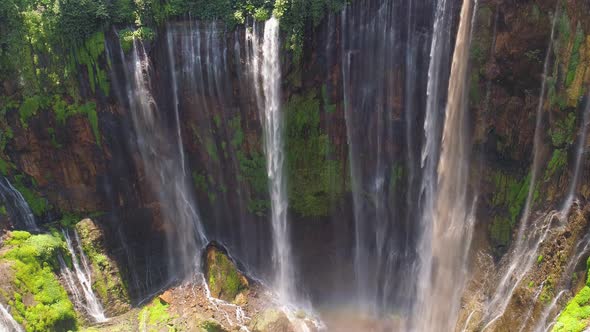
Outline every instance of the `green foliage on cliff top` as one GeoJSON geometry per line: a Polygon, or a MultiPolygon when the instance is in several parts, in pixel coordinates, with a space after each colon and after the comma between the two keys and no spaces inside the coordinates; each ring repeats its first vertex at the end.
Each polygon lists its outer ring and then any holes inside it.
{"type": "Polygon", "coordinates": [[[0,259],[10,261],[15,273],[15,277],[12,283],[16,290],[9,303],[14,308],[13,315],[18,322],[24,325],[27,331],[53,331],[74,329],[77,323],[74,308],[65,290],[61,285],[55,275],[59,268],[57,257],[66,247],[59,234],[49,234],[33,235],[23,231],[10,232],[9,238],[6,244],[11,247],[0,259]],[[23,299],[32,295],[33,301],[23,299]]]}
{"type": "Polygon", "coordinates": [[[343,171],[341,162],[333,156],[333,147],[327,134],[323,133],[320,124],[320,103],[315,93],[309,93],[305,95],[293,95],[284,108],[286,118],[285,150],[287,154],[288,188],[290,205],[294,211],[303,216],[327,216],[333,204],[344,193],[344,187],[340,185],[343,171]]]}

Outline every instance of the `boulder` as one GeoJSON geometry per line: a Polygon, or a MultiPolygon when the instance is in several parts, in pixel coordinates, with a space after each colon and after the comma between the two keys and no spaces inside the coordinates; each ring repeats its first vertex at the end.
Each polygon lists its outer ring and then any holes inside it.
{"type": "Polygon", "coordinates": [[[284,312],[278,309],[271,308],[263,311],[256,315],[252,320],[250,324],[250,330],[253,332],[294,332],[295,330],[293,326],[288,318],[284,312]]]}
{"type": "Polygon", "coordinates": [[[226,251],[221,245],[214,243],[210,243],[207,247],[205,253],[205,277],[212,296],[228,302],[235,302],[238,295],[242,302],[247,293],[249,288],[249,283],[247,279],[238,269],[236,265],[229,256],[226,251]]]}

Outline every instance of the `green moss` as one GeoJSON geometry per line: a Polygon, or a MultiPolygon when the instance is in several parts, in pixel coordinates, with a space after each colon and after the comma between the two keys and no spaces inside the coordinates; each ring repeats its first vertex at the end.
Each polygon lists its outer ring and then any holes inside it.
{"type": "Polygon", "coordinates": [[[169,332],[176,331],[176,330],[171,324],[173,317],[168,311],[169,305],[163,302],[159,298],[155,298],[151,303],[146,306],[140,311],[138,315],[139,325],[142,331],[155,332],[159,332],[167,329],[169,332]]]}
{"type": "Polygon", "coordinates": [[[334,157],[332,145],[328,136],[321,131],[320,124],[320,107],[319,100],[313,92],[306,95],[293,95],[284,108],[287,117],[286,124],[286,141],[288,180],[288,188],[290,205],[294,211],[303,216],[315,217],[328,215],[330,208],[344,193],[344,188],[338,184],[341,179],[343,171],[341,162],[334,157]]]}
{"type": "Polygon", "coordinates": [[[48,98],[38,95],[34,95],[34,96],[26,98],[21,105],[19,109],[19,114],[21,123],[23,127],[28,127],[28,120],[36,115],[38,112],[40,110],[48,105],[48,98]]]}
{"type": "Polygon", "coordinates": [[[541,264],[543,261],[543,257],[544,259],[543,255],[539,255],[537,259],[537,264],[541,264]]]}
{"type": "Polygon", "coordinates": [[[557,29],[559,36],[560,41],[565,41],[569,40],[571,32],[571,28],[570,21],[569,17],[565,8],[562,8],[560,16],[558,17],[557,24],[557,29]]]}
{"type": "Polygon", "coordinates": [[[511,225],[510,220],[506,218],[495,216],[492,222],[490,229],[490,234],[493,241],[499,245],[506,246],[510,241],[512,230],[513,225],[511,225]]]}
{"type": "Polygon", "coordinates": [[[266,171],[266,163],[264,155],[257,151],[253,151],[248,155],[241,150],[236,151],[240,172],[238,178],[241,181],[245,181],[250,187],[252,192],[247,203],[247,207],[250,212],[256,215],[261,216],[265,215],[270,207],[270,203],[267,198],[268,194],[268,177],[266,171]]]}
{"type": "Polygon", "coordinates": [[[215,162],[219,162],[219,158],[218,151],[217,147],[215,143],[212,139],[206,139],[205,144],[205,146],[207,153],[211,159],[212,160],[215,162]]]}
{"type": "Polygon", "coordinates": [[[207,320],[202,322],[199,326],[201,331],[204,332],[227,332],[227,330],[222,327],[218,322],[210,320],[207,320]]]}
{"type": "Polygon", "coordinates": [[[545,174],[544,181],[548,181],[555,175],[561,172],[565,167],[567,163],[567,154],[562,148],[554,150],[551,158],[548,164],[545,174]]]}
{"type": "Polygon", "coordinates": [[[580,48],[585,39],[585,36],[580,24],[579,22],[576,29],[576,35],[575,35],[573,47],[566,77],[565,86],[569,88],[575,78],[580,59],[580,48]]]}
{"type": "Polygon", "coordinates": [[[552,331],[559,332],[581,332],[587,327],[590,316],[590,287],[584,286],[568,304],[559,316],[555,325],[554,326],[552,331]]]}
{"type": "MultiPolygon", "coordinates": [[[[18,175],[14,177],[14,185],[16,189],[20,192],[31,209],[35,216],[41,216],[45,214],[49,210],[49,206],[47,200],[25,185],[23,175],[18,175]]],[[[35,186],[34,180],[32,183],[33,187],[35,186]]]]}
{"type": "Polygon", "coordinates": [[[75,50],[72,57],[73,63],[69,64],[72,66],[80,65],[86,68],[87,75],[90,85],[91,91],[96,92],[97,85],[104,94],[108,95],[109,91],[109,84],[106,72],[99,66],[99,57],[103,55],[105,50],[104,32],[100,31],[93,34],[88,38],[86,39],[81,47],[75,50]]]}
{"type": "Polygon", "coordinates": [[[209,247],[207,251],[207,265],[206,274],[208,285],[212,295],[213,296],[230,302],[234,300],[239,293],[247,289],[247,285],[243,280],[233,262],[223,253],[215,247],[209,247]]]}
{"type": "Polygon", "coordinates": [[[74,308],[65,290],[61,285],[55,275],[59,268],[57,257],[64,249],[65,245],[58,234],[50,234],[32,235],[22,231],[10,233],[7,243],[11,247],[0,260],[9,260],[15,272],[15,277],[12,283],[16,290],[10,303],[14,307],[13,316],[18,322],[24,325],[27,331],[52,331],[74,329],[77,323],[74,308]],[[23,297],[29,294],[33,296],[34,301],[24,301],[23,297]]]}
{"type": "Polygon", "coordinates": [[[143,41],[150,41],[154,40],[155,36],[155,32],[151,28],[145,27],[140,27],[134,30],[128,28],[124,29],[119,32],[119,36],[120,42],[124,52],[127,53],[132,49],[134,40],[143,41]]]}
{"type": "Polygon", "coordinates": [[[576,116],[575,112],[570,112],[562,119],[556,121],[554,128],[551,128],[549,132],[552,142],[555,147],[562,147],[566,145],[570,145],[574,142],[575,132],[576,116]]]}
{"type": "MultiPolygon", "coordinates": [[[[490,226],[490,235],[492,239],[496,244],[504,246],[509,243],[513,228],[516,224],[521,211],[526,201],[530,184],[530,173],[520,181],[508,174],[498,171],[492,175],[492,180],[495,186],[495,190],[492,195],[491,204],[497,211],[490,226]]],[[[536,201],[539,195],[538,184],[534,186],[533,201],[536,201]]]]}
{"type": "Polygon", "coordinates": [[[109,303],[114,310],[121,312],[127,308],[123,308],[129,301],[128,291],[118,267],[107,255],[107,251],[105,247],[102,230],[90,219],[85,219],[75,224],[75,228],[79,235],[82,248],[90,263],[93,272],[92,287],[103,303],[109,303]]]}

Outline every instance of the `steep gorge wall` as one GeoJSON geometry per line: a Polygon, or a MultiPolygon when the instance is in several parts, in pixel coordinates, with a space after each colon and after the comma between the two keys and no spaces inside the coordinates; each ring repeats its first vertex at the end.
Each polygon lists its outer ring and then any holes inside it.
{"type": "MultiPolygon", "coordinates": [[[[470,113],[472,118],[475,155],[471,187],[480,197],[478,245],[485,248],[488,241],[498,259],[507,250],[527,193],[537,107],[539,100],[544,58],[552,25],[550,13],[559,12],[543,110],[543,169],[536,207],[558,205],[567,189],[573,166],[576,136],[582,120],[585,88],[589,81],[586,31],[590,31],[590,22],[584,17],[590,10],[584,1],[575,1],[557,5],[552,1],[480,1],[471,55],[470,113]]],[[[259,117],[251,83],[244,71],[248,43],[244,26],[230,32],[217,25],[181,18],[160,26],[153,41],[147,42],[152,71],[154,96],[167,127],[174,129],[171,69],[181,76],[178,87],[181,133],[200,209],[208,233],[227,244],[231,250],[241,250],[245,264],[264,274],[264,263],[269,257],[268,197],[259,117]],[[186,48],[189,41],[201,41],[200,54],[186,48]],[[203,81],[183,76],[187,69],[203,76],[203,81]],[[200,56],[199,68],[188,60],[200,56]],[[174,62],[167,49],[172,43],[174,62]]],[[[60,219],[62,215],[104,212],[103,218],[116,230],[119,226],[134,250],[134,255],[145,270],[161,270],[158,254],[163,240],[156,196],[150,189],[140,163],[127,105],[124,101],[117,36],[109,30],[106,35],[107,47],[99,57],[103,71],[108,71],[107,62],[111,59],[110,93],[87,98],[96,102],[100,144],[94,134],[92,122],[77,114],[60,124],[53,111],[41,110],[23,124],[18,105],[8,107],[3,128],[13,128],[2,153],[14,166],[7,173],[31,192],[28,198],[44,220],[60,219]]],[[[283,50],[283,101],[287,119],[286,140],[291,224],[298,263],[314,294],[333,293],[328,287],[345,288],[351,271],[350,260],[354,228],[348,141],[345,110],[342,45],[363,13],[376,13],[378,1],[368,1],[357,4],[366,8],[343,22],[341,13],[327,15],[317,27],[307,26],[301,60],[295,62],[287,50],[283,50]]],[[[410,122],[416,148],[423,139],[421,111],[414,113],[408,123],[404,111],[411,99],[416,110],[423,109],[425,91],[418,89],[411,98],[403,84],[412,73],[405,70],[406,21],[401,20],[394,28],[398,42],[376,51],[381,56],[391,56],[374,86],[362,86],[364,62],[378,60],[352,56],[351,68],[355,79],[349,85],[353,105],[361,105],[365,89],[383,89],[388,95],[380,99],[369,90],[369,107],[388,111],[363,113],[352,123],[361,142],[358,149],[362,164],[361,181],[368,183],[381,157],[396,161],[383,169],[388,187],[386,198],[394,207],[387,218],[405,216],[393,225],[411,237],[395,239],[399,250],[409,246],[415,233],[411,220],[415,212],[406,203],[405,192],[395,188],[411,188],[417,184],[408,179],[412,168],[410,154],[419,163],[420,150],[408,151],[405,134],[410,122]],[[380,151],[374,148],[380,138],[387,138],[380,151]]],[[[418,80],[423,80],[427,73],[432,17],[424,15],[414,17],[415,31],[420,31],[415,60],[419,65],[418,80]]],[[[588,174],[585,170],[580,180],[583,199],[588,193],[588,174]]],[[[82,83],[82,96],[96,95],[87,83],[82,83]]],[[[429,4],[413,9],[415,13],[432,12],[429,4]]],[[[403,3],[392,8],[398,14],[407,10],[403,3]]],[[[360,55],[367,56],[371,53],[359,42],[360,55]]]]}

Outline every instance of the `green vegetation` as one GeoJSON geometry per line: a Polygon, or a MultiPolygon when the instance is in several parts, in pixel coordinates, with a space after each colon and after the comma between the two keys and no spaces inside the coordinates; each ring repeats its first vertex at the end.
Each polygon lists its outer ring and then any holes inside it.
{"type": "Polygon", "coordinates": [[[570,145],[574,142],[575,134],[576,115],[575,112],[570,112],[563,119],[559,120],[555,123],[555,128],[551,128],[549,132],[552,142],[555,147],[562,147],[566,145],[570,145]]]}
{"type": "Polygon", "coordinates": [[[73,305],[69,299],[65,290],[61,285],[54,274],[59,269],[58,256],[66,247],[59,234],[49,234],[33,235],[23,231],[15,231],[10,233],[6,245],[11,248],[0,258],[0,262],[4,260],[9,261],[15,273],[12,283],[16,290],[9,304],[14,308],[13,313],[15,320],[24,325],[27,331],[49,331],[75,329],[77,322],[73,305]]]}
{"type": "Polygon", "coordinates": [[[131,50],[133,45],[134,40],[144,41],[142,40],[151,41],[155,38],[155,32],[151,28],[145,27],[140,27],[135,30],[128,28],[124,29],[119,32],[119,38],[124,52],[127,52],[131,50]]]}
{"type": "Polygon", "coordinates": [[[208,285],[211,292],[212,296],[231,302],[235,299],[238,294],[248,288],[248,285],[243,276],[241,276],[234,263],[230,260],[228,256],[215,247],[209,247],[207,251],[207,259],[206,276],[208,285]]]}
{"type": "Polygon", "coordinates": [[[227,330],[222,327],[218,322],[211,320],[204,320],[199,326],[202,332],[226,332],[227,330]]]}
{"type": "MultiPolygon", "coordinates": [[[[494,192],[491,203],[495,208],[499,209],[496,214],[490,227],[490,232],[492,240],[497,244],[503,246],[507,245],[510,240],[513,227],[516,225],[518,217],[525,203],[528,193],[530,182],[530,174],[519,181],[513,177],[499,171],[493,174],[492,179],[496,189],[494,192]]],[[[536,201],[539,195],[537,184],[533,194],[533,200],[536,201]]]]}
{"type": "Polygon", "coordinates": [[[551,276],[549,276],[544,282],[543,284],[543,288],[539,297],[540,301],[546,304],[548,304],[554,296],[554,284],[553,280],[551,276]]]}
{"type": "Polygon", "coordinates": [[[343,173],[341,162],[334,157],[332,145],[328,136],[322,132],[320,125],[320,105],[319,100],[313,92],[306,95],[293,95],[284,108],[286,116],[286,141],[288,181],[289,202],[294,211],[303,216],[315,217],[328,215],[329,210],[335,201],[341,197],[345,188],[338,184],[341,180],[343,173]]]}
{"type": "Polygon", "coordinates": [[[45,214],[50,208],[48,203],[46,199],[37,194],[31,187],[33,188],[37,187],[35,181],[32,179],[30,180],[31,186],[25,184],[25,175],[15,175],[13,185],[22,195],[32,211],[35,216],[41,216],[45,214]]]}
{"type": "Polygon", "coordinates": [[[554,150],[551,158],[546,169],[544,181],[548,181],[555,175],[562,171],[565,167],[567,163],[567,154],[562,148],[554,150]]]}
{"type": "Polygon", "coordinates": [[[139,325],[142,331],[155,332],[159,332],[167,329],[169,332],[176,331],[170,324],[173,318],[168,311],[169,305],[165,303],[158,298],[155,298],[151,303],[146,306],[139,312],[138,317],[139,321],[139,325]]]}
{"type": "Polygon", "coordinates": [[[118,267],[107,255],[107,251],[104,244],[103,231],[90,219],[84,219],[76,224],[75,228],[79,235],[82,248],[90,263],[93,274],[92,287],[101,299],[103,303],[109,303],[114,310],[121,311],[125,310],[124,306],[129,302],[129,297],[127,288],[123,280],[118,267]]]}
{"type": "Polygon", "coordinates": [[[573,47],[569,64],[565,83],[566,87],[570,87],[570,86],[574,80],[579,63],[580,59],[580,48],[585,39],[585,36],[580,24],[578,23],[576,30],[573,47]]]}
{"type": "MultiPolygon", "coordinates": [[[[242,126],[241,116],[237,115],[228,121],[228,126],[231,132],[230,145],[235,152],[238,162],[239,173],[238,180],[247,183],[251,191],[247,204],[247,208],[249,212],[258,216],[264,216],[270,208],[270,203],[268,199],[268,178],[266,168],[266,161],[264,155],[256,149],[250,149],[250,151],[246,151],[245,146],[245,138],[242,126]]],[[[260,146],[259,141],[257,141],[255,145],[260,146]]]]}
{"type": "MultiPolygon", "coordinates": [[[[590,280],[587,280],[584,286],[567,305],[566,307],[559,316],[555,325],[554,326],[552,331],[557,332],[582,332],[588,325],[590,317],[590,280]]],[[[590,270],[590,259],[587,263],[587,270],[590,270]]],[[[590,276],[589,272],[587,276],[590,276]]]]}

